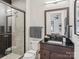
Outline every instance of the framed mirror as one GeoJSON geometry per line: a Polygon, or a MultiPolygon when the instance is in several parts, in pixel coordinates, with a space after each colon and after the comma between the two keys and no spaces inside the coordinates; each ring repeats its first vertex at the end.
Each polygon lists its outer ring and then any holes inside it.
{"type": "Polygon", "coordinates": [[[69,8],[60,8],[60,9],[46,10],[45,11],[45,35],[50,34],[48,35],[55,33],[53,34],[58,34],[67,36],[68,38],[69,31],[68,33],[69,23],[69,8]]]}
{"type": "Polygon", "coordinates": [[[74,7],[74,31],[76,35],[79,35],[79,0],[75,0],[74,7]]]}

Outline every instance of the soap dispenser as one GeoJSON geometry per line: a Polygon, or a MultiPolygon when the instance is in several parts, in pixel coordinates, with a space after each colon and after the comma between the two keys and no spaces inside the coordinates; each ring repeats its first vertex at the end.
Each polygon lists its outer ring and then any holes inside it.
{"type": "Polygon", "coordinates": [[[50,38],[50,37],[46,35],[44,38],[44,42],[47,42],[50,38]]]}

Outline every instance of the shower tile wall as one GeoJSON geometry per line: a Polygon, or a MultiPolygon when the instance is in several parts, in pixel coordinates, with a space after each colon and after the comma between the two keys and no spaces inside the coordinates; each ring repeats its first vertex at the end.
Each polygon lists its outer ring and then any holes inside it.
{"type": "Polygon", "coordinates": [[[24,53],[24,14],[18,11],[17,11],[16,15],[12,17],[12,52],[19,55],[23,55],[24,53]]]}

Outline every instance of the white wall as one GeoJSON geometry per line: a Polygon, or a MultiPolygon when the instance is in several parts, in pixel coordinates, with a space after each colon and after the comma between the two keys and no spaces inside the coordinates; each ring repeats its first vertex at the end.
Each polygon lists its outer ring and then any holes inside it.
{"type": "Polygon", "coordinates": [[[30,20],[30,0],[26,0],[26,51],[29,50],[29,32],[30,20]]]}
{"type": "Polygon", "coordinates": [[[44,11],[43,0],[38,0],[40,1],[36,0],[31,0],[30,3],[30,8],[31,12],[30,10],[31,17],[30,26],[43,26],[44,22],[43,19],[44,15],[42,14],[44,14],[43,9],[44,11]]]}
{"type": "MultiPolygon", "coordinates": [[[[32,38],[29,36],[28,35],[29,39],[29,42],[30,40],[29,45],[30,46],[30,43],[32,40],[36,40],[39,41],[43,39],[44,35],[44,11],[43,0],[30,0],[30,22],[29,29],[31,25],[32,26],[42,27],[42,38],[38,39],[36,38],[32,38]]],[[[29,46],[29,50],[30,48],[29,46]]]]}

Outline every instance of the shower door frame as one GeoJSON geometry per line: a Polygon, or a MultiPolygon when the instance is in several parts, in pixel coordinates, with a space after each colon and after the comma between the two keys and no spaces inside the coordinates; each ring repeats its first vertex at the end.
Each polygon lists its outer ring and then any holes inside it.
{"type": "Polygon", "coordinates": [[[5,2],[0,0],[0,4],[1,3],[14,9],[24,13],[24,54],[26,51],[26,12],[25,11],[15,7],[15,6],[9,4],[5,2]]]}

